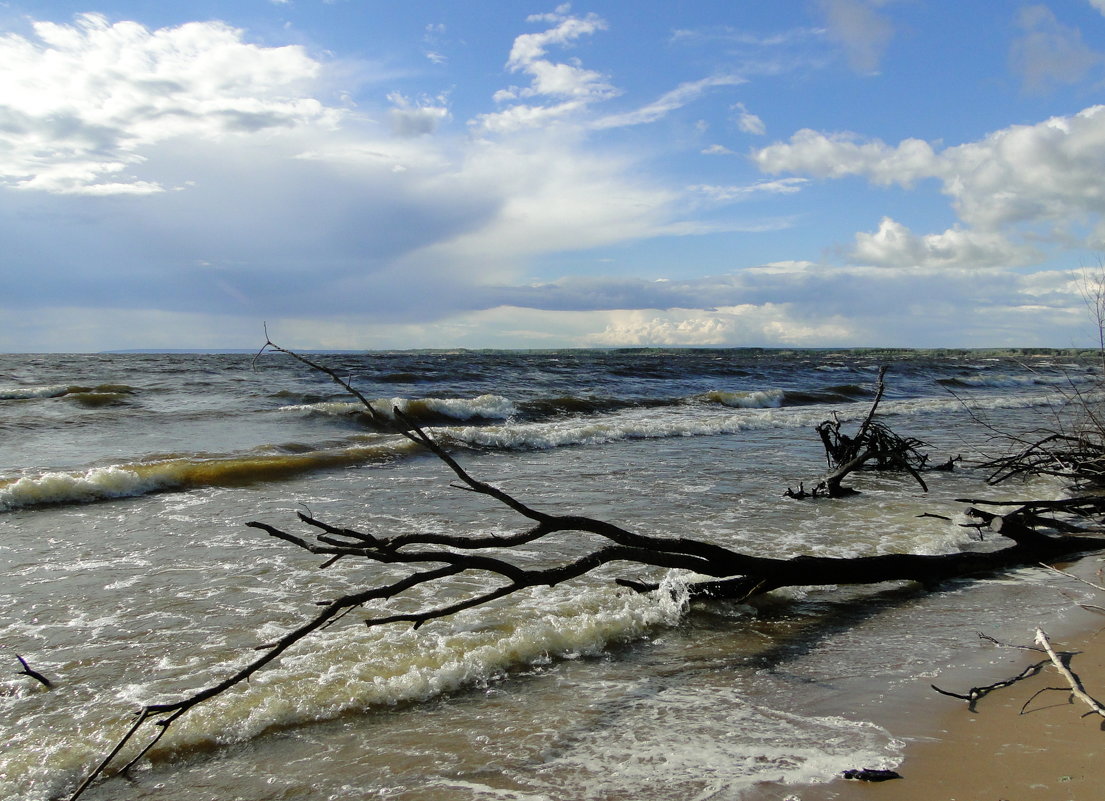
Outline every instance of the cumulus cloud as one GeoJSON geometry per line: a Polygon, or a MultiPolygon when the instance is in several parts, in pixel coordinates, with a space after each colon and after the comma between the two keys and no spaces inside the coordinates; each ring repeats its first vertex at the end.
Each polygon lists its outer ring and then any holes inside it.
{"type": "Polygon", "coordinates": [[[940,173],[947,193],[953,198],[961,218],[972,225],[991,228],[1019,223],[1049,222],[1061,230],[1071,221],[1092,218],[1099,221],[1105,210],[1105,193],[1098,178],[1105,169],[1105,106],[1094,106],[1068,117],[1054,117],[1038,124],[1012,126],[994,133],[979,141],[948,149],[940,156],[940,173]]]}
{"type": "Polygon", "coordinates": [[[853,70],[862,73],[877,73],[883,55],[894,35],[894,26],[886,17],[875,10],[876,3],[863,0],[818,0],[817,5],[824,18],[829,39],[843,48],[853,70]]]}
{"type": "Polygon", "coordinates": [[[919,238],[898,229],[899,223],[884,220],[876,234],[859,234],[856,244],[868,263],[958,263],[969,255],[981,265],[1024,263],[1032,252],[1024,246],[1011,244],[1013,236],[1077,244],[1077,228],[1087,225],[1095,230],[1082,246],[1091,247],[1105,238],[1105,190],[1097,177],[1105,172],[1105,106],[1093,106],[1073,115],[1052,118],[1033,125],[1017,125],[996,131],[980,140],[936,151],[929,143],[910,138],[894,146],[848,134],[799,131],[786,143],[777,143],[753,153],[753,160],[763,171],[774,174],[788,172],[827,178],[861,175],[876,184],[910,187],[923,178],[937,179],[965,227],[919,238]],[[901,258],[890,257],[892,250],[901,254],[901,258]]]}
{"type": "Polygon", "coordinates": [[[904,225],[888,217],[884,217],[875,233],[858,233],[852,256],[861,263],[886,267],[924,268],[1017,266],[1030,263],[1039,257],[1039,253],[1030,247],[1013,245],[1000,233],[970,230],[954,227],[938,234],[915,235],[904,225]]]}
{"type": "Polygon", "coordinates": [[[808,129],[802,129],[795,133],[788,143],[779,143],[760,149],[753,154],[753,160],[761,170],[769,173],[790,172],[808,173],[817,177],[839,178],[851,175],[861,175],[880,185],[897,184],[908,187],[921,178],[934,177],[938,172],[938,161],[931,145],[919,139],[906,139],[894,148],[877,139],[865,141],[854,133],[823,133],[808,129]]]}
{"type": "Polygon", "coordinates": [[[0,180],[8,186],[71,194],[149,194],[165,187],[132,174],[142,166],[144,148],[179,136],[211,139],[305,126],[335,124],[341,113],[322,104],[307,91],[320,66],[300,47],[262,47],[244,42],[241,31],[218,22],[194,23],[153,31],[133,22],[110,23],[99,14],[83,14],[71,25],[34,21],[32,39],[10,33],[0,38],[0,84],[6,88],[0,100],[0,180]]]}
{"type": "Polygon", "coordinates": [[[813,324],[792,319],[786,305],[765,304],[722,307],[709,311],[693,309],[619,311],[608,313],[609,321],[604,329],[585,338],[587,344],[618,347],[651,346],[732,345],[736,344],[796,346],[853,341],[855,329],[843,318],[823,321],[813,324]]]}
{"type": "Polygon", "coordinates": [[[1091,69],[1102,62],[1102,56],[1087,45],[1078,29],[1061,24],[1048,7],[1041,5],[1023,7],[1018,14],[1018,25],[1025,33],[1011,44],[1010,62],[1013,69],[1021,78],[1025,89],[1032,92],[1044,92],[1056,84],[1071,84],[1080,82],[1091,69]]]}

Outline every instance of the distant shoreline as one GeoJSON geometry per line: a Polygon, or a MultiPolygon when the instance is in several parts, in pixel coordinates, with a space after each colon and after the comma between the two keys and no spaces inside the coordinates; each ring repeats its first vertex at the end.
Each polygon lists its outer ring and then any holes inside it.
{"type": "MultiPolygon", "coordinates": [[[[472,348],[458,347],[429,348],[303,349],[296,352],[319,354],[353,355],[376,353],[424,353],[428,354],[489,353],[547,353],[570,352],[638,353],[647,352],[665,353],[692,352],[792,353],[816,354],[821,353],[847,354],[852,353],[898,355],[921,355],[944,356],[954,355],[977,356],[1011,356],[1032,357],[1101,355],[1097,347],[952,347],[924,348],[862,346],[858,347],[806,347],[718,346],[640,346],[636,347],[536,348],[472,348]]],[[[161,348],[139,349],[135,348],[89,352],[95,355],[188,355],[257,354],[261,348],[161,348]]]]}

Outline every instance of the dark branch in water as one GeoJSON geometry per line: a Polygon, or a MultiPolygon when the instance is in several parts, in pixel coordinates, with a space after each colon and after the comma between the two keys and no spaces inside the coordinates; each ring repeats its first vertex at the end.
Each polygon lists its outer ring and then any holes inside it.
{"type": "Polygon", "coordinates": [[[926,493],[929,489],[919,473],[925,470],[951,471],[959,457],[950,459],[940,465],[928,466],[928,455],[919,450],[927,444],[913,437],[902,437],[874,417],[885,392],[885,375],[888,368],[884,365],[878,373],[875,396],[866,416],[853,436],[841,431],[842,421],[835,417],[819,424],[816,429],[825,451],[829,472],[814,485],[812,491],[807,492],[801,482],[797,491],[789,487],[783,496],[794,499],[846,497],[858,493],[855,489],[843,485],[844,479],[853,472],[866,468],[888,471],[907,472],[926,493]]]}
{"type": "Polygon", "coordinates": [[[23,668],[23,670],[16,672],[20,675],[25,675],[36,680],[49,690],[53,687],[53,683],[42,674],[30,667],[26,660],[20,654],[15,655],[23,668]]]}
{"type": "MultiPolygon", "coordinates": [[[[1059,514],[1105,514],[1105,497],[1073,499],[1067,507],[1059,502],[1024,502],[1002,515],[973,508],[967,513],[1011,544],[989,552],[966,551],[941,555],[892,554],[851,558],[801,556],[785,559],[752,556],[705,540],[639,534],[609,522],[577,514],[559,514],[536,509],[509,493],[469,474],[439,441],[396,408],[389,417],[373,407],[371,402],[332,369],[267,341],[261,351],[281,352],[324,374],[362,402],[373,422],[424,447],[448,467],[459,483],[451,486],[480,494],[518,514],[527,524],[516,533],[481,537],[421,532],[384,535],[333,524],[301,512],[297,518],[315,534],[311,539],[259,521],[246,524],[284,542],[324,558],[323,566],[351,558],[411,568],[405,577],[320,603],[321,611],[279,639],[258,648],[260,655],[221,681],[179,700],[144,706],[127,732],[70,797],[76,800],[113,763],[133,738],[153,728],[153,736],[119,772],[125,772],[148,753],[175,721],[196,706],[239,685],[308,636],[331,625],[370,601],[391,598],[416,587],[465,573],[489,574],[500,581],[495,587],[443,605],[363,620],[370,628],[404,622],[415,627],[538,586],[553,586],[578,578],[614,562],[656,568],[681,569],[708,578],[688,586],[690,597],[746,600],[782,587],[867,584],[913,580],[931,586],[950,578],[1001,570],[1105,548],[1105,539],[1079,535],[1059,514]],[[527,568],[512,561],[510,549],[563,534],[589,535],[600,542],[586,555],[550,568],[527,568]]],[[[900,438],[873,418],[885,390],[881,370],[874,402],[854,437],[843,436],[838,423],[829,422],[818,428],[833,470],[812,493],[836,497],[846,494],[842,479],[868,462],[907,471],[924,487],[919,475],[927,457],[918,454],[919,440],[900,438]]],[[[625,578],[616,583],[637,592],[655,591],[657,583],[625,578]]]]}

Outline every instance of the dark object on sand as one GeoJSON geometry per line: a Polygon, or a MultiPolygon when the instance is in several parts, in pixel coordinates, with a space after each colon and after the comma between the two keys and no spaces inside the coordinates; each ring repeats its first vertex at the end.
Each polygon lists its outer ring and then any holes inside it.
{"type": "Polygon", "coordinates": [[[892,770],[872,769],[854,769],[847,770],[842,773],[843,778],[863,781],[878,782],[902,778],[900,774],[892,770]]]}

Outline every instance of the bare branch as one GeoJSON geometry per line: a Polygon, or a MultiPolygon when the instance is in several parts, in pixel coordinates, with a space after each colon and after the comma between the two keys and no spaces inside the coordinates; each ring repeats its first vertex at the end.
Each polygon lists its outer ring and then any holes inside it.
{"type": "Polygon", "coordinates": [[[1054,650],[1043,629],[1037,628],[1036,633],[1036,641],[1047,653],[1053,665],[1069,684],[1071,695],[1084,702],[1092,711],[1086,714],[1097,714],[1105,719],[1105,710],[1100,703],[1086,692],[1080,678],[1070,670],[1069,665],[1070,657],[1062,658],[1054,650]]]}
{"type": "Polygon", "coordinates": [[[48,689],[53,688],[53,683],[42,674],[30,667],[26,660],[20,654],[15,654],[16,658],[20,663],[23,668],[18,674],[27,676],[34,679],[39,682],[48,689]]]}

